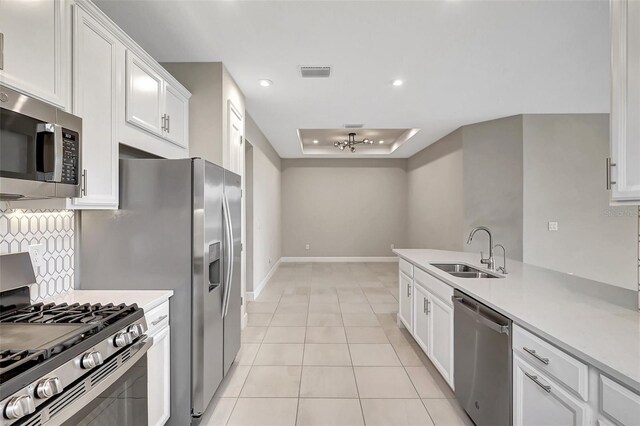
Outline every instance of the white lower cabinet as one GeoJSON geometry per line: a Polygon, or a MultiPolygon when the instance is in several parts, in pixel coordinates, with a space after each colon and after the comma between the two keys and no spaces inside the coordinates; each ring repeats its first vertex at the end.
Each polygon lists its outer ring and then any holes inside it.
{"type": "Polygon", "coordinates": [[[153,344],[147,353],[147,357],[148,379],[147,383],[148,393],[148,426],[161,426],[165,424],[170,416],[170,331],[168,313],[168,301],[160,306],[150,311],[146,316],[149,329],[149,337],[153,338],[153,344]]]}
{"type": "Polygon", "coordinates": [[[413,332],[413,337],[425,353],[429,354],[430,340],[430,324],[428,311],[429,309],[429,293],[419,285],[414,287],[413,305],[413,315],[414,313],[413,323],[414,327],[413,332]]]}
{"type": "Polygon", "coordinates": [[[412,292],[413,282],[411,278],[406,275],[401,271],[399,274],[399,310],[398,317],[407,329],[411,332],[413,332],[412,319],[412,307],[413,309],[412,292]]]}
{"type": "Polygon", "coordinates": [[[450,385],[453,389],[453,308],[436,296],[430,295],[428,303],[428,307],[429,325],[430,329],[429,334],[429,350],[428,354],[431,360],[443,377],[450,385]]]}
{"type": "Polygon", "coordinates": [[[532,426],[589,425],[589,405],[574,397],[566,391],[558,384],[524,361],[518,354],[514,354],[513,363],[513,425],[518,426],[532,426]]]}

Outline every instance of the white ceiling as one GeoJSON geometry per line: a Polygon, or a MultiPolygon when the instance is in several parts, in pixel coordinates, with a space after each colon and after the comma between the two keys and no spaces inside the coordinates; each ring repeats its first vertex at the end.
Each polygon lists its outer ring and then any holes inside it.
{"type": "Polygon", "coordinates": [[[408,157],[461,125],[521,113],[608,112],[609,46],[607,0],[587,1],[317,1],[97,0],[98,5],[133,38],[159,61],[223,61],[247,97],[247,109],[282,158],[303,157],[296,128],[339,128],[345,123],[362,123],[369,128],[421,128],[420,132],[388,157],[408,157]],[[297,65],[332,65],[332,75],[330,79],[301,79],[297,65]],[[257,83],[262,77],[272,80],[274,85],[265,89],[257,83]],[[393,87],[390,83],[396,77],[406,81],[402,87],[393,87]]]}

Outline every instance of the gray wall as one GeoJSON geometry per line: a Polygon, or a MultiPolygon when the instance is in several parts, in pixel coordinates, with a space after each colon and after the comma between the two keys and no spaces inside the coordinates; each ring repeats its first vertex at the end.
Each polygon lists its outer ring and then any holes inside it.
{"type": "Polygon", "coordinates": [[[463,246],[465,251],[476,252],[488,252],[487,236],[478,233],[470,245],[466,244],[468,233],[474,226],[485,225],[491,229],[494,237],[494,243],[504,244],[509,258],[522,261],[523,233],[523,160],[522,137],[522,115],[463,126],[463,182],[464,204],[463,246]]]}
{"type": "Polygon", "coordinates": [[[638,211],[637,207],[609,207],[609,196],[604,184],[604,161],[609,151],[609,119],[607,114],[563,114],[559,115],[524,115],[524,262],[565,272],[631,289],[637,289],[638,211]],[[548,221],[557,221],[560,226],[557,232],[548,231],[548,221]]]}
{"type": "Polygon", "coordinates": [[[251,280],[247,279],[247,291],[252,292],[260,285],[281,256],[282,250],[282,234],[281,191],[282,187],[281,182],[280,159],[268,140],[260,130],[250,115],[246,113],[245,128],[246,141],[252,145],[250,163],[246,163],[245,167],[251,167],[251,171],[246,170],[246,179],[251,179],[251,183],[247,182],[247,188],[251,186],[251,203],[247,193],[247,214],[249,214],[249,204],[251,204],[252,243],[246,248],[252,255],[252,267],[251,280]]]}
{"type": "Polygon", "coordinates": [[[290,257],[381,256],[394,256],[389,246],[406,247],[406,209],[407,203],[406,160],[342,159],[283,159],[282,164],[282,198],[283,256],[290,257]],[[305,250],[305,244],[310,244],[310,250],[305,250]]]}
{"type": "Polygon", "coordinates": [[[462,132],[460,128],[408,159],[407,176],[408,199],[407,216],[407,225],[408,245],[412,248],[427,248],[463,251],[462,241],[464,230],[463,205],[463,167],[462,132]]]}
{"type": "Polygon", "coordinates": [[[214,63],[162,63],[162,66],[192,93],[189,104],[189,155],[193,157],[200,157],[219,165],[223,165],[223,130],[226,126],[222,115],[227,113],[223,109],[223,66],[221,62],[214,63]]]}

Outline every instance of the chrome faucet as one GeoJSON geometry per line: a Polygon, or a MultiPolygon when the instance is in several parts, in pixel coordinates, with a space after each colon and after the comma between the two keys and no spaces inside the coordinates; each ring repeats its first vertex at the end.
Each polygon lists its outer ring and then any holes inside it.
{"type": "Polygon", "coordinates": [[[474,236],[477,231],[484,231],[488,234],[489,238],[489,258],[484,258],[483,252],[481,252],[481,258],[480,263],[487,265],[490,270],[495,271],[494,247],[492,234],[488,227],[482,226],[478,226],[473,229],[468,237],[467,244],[470,244],[474,236]]]}
{"type": "Polygon", "coordinates": [[[506,267],[506,251],[505,247],[501,244],[497,244],[493,247],[499,247],[502,249],[503,253],[503,266],[497,268],[497,271],[502,273],[503,274],[508,274],[506,267]]]}

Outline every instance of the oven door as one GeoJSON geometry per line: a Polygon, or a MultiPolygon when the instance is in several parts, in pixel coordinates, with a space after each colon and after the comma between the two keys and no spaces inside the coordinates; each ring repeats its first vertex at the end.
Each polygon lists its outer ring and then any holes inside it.
{"type": "Polygon", "coordinates": [[[147,425],[148,421],[147,388],[147,358],[146,353],[117,380],[88,404],[80,409],[68,420],[63,424],[70,426],[111,426],[115,425],[122,426],[134,426],[147,425]]]}

